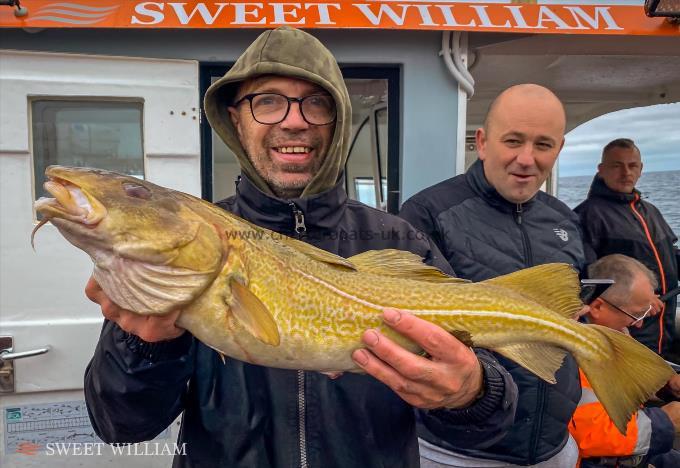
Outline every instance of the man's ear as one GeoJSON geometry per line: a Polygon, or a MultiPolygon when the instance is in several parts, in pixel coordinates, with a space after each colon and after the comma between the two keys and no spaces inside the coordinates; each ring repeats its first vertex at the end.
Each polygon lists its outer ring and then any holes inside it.
{"type": "Polygon", "coordinates": [[[485,129],[480,127],[476,131],[475,135],[475,139],[478,156],[480,160],[484,161],[486,157],[485,149],[486,145],[486,138],[487,138],[486,134],[485,129]]]}
{"type": "Polygon", "coordinates": [[[230,106],[226,109],[228,109],[230,116],[231,121],[239,136],[241,136],[241,124],[239,111],[236,107],[230,106]]]}
{"type": "Polygon", "coordinates": [[[598,174],[602,175],[603,164],[605,164],[601,162],[601,163],[598,164],[597,169],[598,174]]]}
{"type": "Polygon", "coordinates": [[[600,298],[596,298],[589,304],[590,308],[589,314],[592,318],[595,323],[598,319],[601,318],[603,312],[602,309],[604,302],[600,298]]]}

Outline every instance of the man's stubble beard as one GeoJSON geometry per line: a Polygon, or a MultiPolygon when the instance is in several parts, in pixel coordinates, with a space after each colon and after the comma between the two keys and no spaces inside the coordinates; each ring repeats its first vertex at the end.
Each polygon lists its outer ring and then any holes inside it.
{"type": "Polygon", "coordinates": [[[275,141],[279,139],[269,135],[263,141],[264,146],[257,149],[262,152],[255,157],[248,155],[257,173],[267,184],[277,197],[284,199],[298,198],[312,179],[319,171],[327,155],[327,150],[322,149],[322,139],[318,137],[303,139],[306,146],[310,146],[316,151],[320,152],[325,150],[325,154],[316,157],[306,165],[292,164],[275,165],[269,154],[269,148],[282,146],[275,141]],[[309,173],[307,178],[296,180],[287,180],[277,177],[276,172],[285,172],[293,174],[309,173]]]}

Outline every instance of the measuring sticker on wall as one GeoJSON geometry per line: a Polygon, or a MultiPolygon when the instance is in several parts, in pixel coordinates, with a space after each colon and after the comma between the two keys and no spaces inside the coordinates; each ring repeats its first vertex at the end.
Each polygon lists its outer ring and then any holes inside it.
{"type": "MultiPolygon", "coordinates": [[[[103,444],[96,434],[91,426],[84,401],[67,401],[54,403],[8,407],[2,409],[4,417],[4,446],[6,455],[15,454],[34,455],[48,451],[56,451],[62,449],[82,446],[82,444],[103,444]]],[[[170,431],[168,427],[155,439],[167,439],[170,435],[170,431]]]]}

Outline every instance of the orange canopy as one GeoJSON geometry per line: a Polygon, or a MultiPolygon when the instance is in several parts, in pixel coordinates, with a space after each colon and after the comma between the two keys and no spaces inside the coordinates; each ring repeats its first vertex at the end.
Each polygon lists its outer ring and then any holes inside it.
{"type": "Polygon", "coordinates": [[[47,0],[22,0],[21,5],[29,9],[27,16],[15,17],[13,8],[0,6],[0,27],[61,28],[270,28],[286,24],[302,28],[348,28],[426,30],[457,30],[495,32],[574,34],[673,35],[680,35],[680,26],[670,24],[661,18],[647,18],[643,10],[643,0],[491,0],[487,1],[437,0],[400,0],[250,1],[183,1],[47,0]]]}

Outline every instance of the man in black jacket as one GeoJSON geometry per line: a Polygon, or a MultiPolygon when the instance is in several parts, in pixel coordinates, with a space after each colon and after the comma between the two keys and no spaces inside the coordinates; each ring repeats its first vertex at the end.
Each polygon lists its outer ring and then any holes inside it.
{"type": "MultiPolygon", "coordinates": [[[[609,254],[618,253],[635,258],[655,273],[658,280],[657,293],[662,295],[677,287],[680,267],[680,252],[677,245],[677,238],[657,208],[649,202],[642,200],[640,192],[635,188],[643,167],[640,151],[631,139],[620,138],[612,141],[604,147],[601,161],[586,200],[574,209],[580,218],[588,263],[609,254]]],[[[673,296],[664,303],[657,301],[655,307],[659,313],[644,320],[641,328],[631,330],[631,335],[651,349],[667,358],[677,361],[680,356],[680,350],[674,345],[677,296],[673,296]]]]}
{"type": "MultiPolygon", "coordinates": [[[[106,319],[95,354],[86,371],[85,392],[89,414],[97,434],[106,442],[133,442],[151,439],[184,412],[178,443],[185,443],[186,456],[177,455],[173,466],[200,467],[418,467],[418,448],[415,430],[415,406],[423,416],[438,421],[447,436],[471,447],[502,436],[513,417],[517,391],[510,377],[489,352],[469,349],[440,328],[404,313],[385,311],[385,323],[419,343],[431,338],[439,342],[440,350],[425,345],[433,359],[409,353],[376,331],[367,331],[362,338],[367,348],[355,351],[353,358],[370,375],[349,373],[335,379],[313,372],[267,368],[228,358],[224,362],[216,352],[173,324],[180,310],[166,317],[140,317],[113,304],[92,279],[85,290],[90,298],[101,305],[106,319]]],[[[224,77],[209,88],[204,105],[212,127],[235,153],[243,169],[236,195],[217,204],[257,225],[300,239],[346,258],[370,249],[408,249],[444,269],[448,267],[435,247],[404,220],[347,199],[341,178],[348,151],[351,122],[350,100],[336,61],[322,44],[305,32],[285,27],[261,34],[224,77]]]]}
{"type": "MultiPolygon", "coordinates": [[[[533,266],[553,262],[567,262],[581,270],[585,262],[576,215],[559,200],[539,190],[551,171],[564,142],[565,116],[562,104],[551,91],[536,85],[517,85],[501,93],[491,105],[483,127],[475,132],[479,158],[466,173],[440,183],[417,194],[404,204],[400,215],[431,237],[459,276],[476,281],[483,280],[533,266]]],[[[514,423],[504,438],[472,450],[449,440],[443,440],[430,430],[437,425],[425,418],[419,429],[424,466],[466,466],[485,467],[531,465],[550,467],[574,467],[578,456],[578,449],[568,433],[568,424],[581,395],[577,364],[569,355],[556,375],[557,384],[550,385],[508,359],[498,358],[510,372],[519,389],[519,401],[514,423]]]]}

